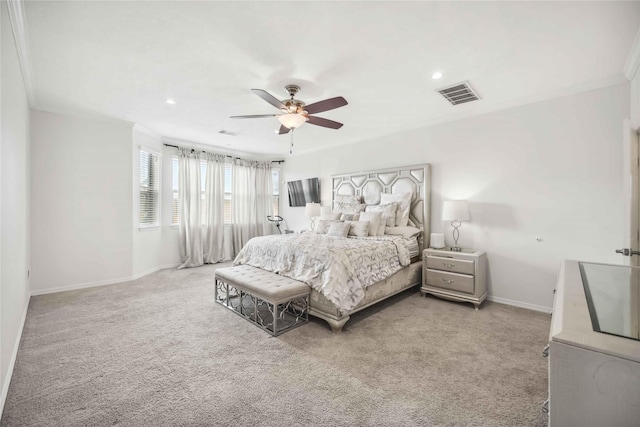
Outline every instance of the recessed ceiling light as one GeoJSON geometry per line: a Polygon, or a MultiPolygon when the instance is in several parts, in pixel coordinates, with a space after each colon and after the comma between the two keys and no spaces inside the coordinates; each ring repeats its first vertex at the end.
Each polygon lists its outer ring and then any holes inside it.
{"type": "Polygon", "coordinates": [[[176,104],[175,100],[169,98],[165,100],[166,103],[172,105],[176,104]]]}
{"type": "Polygon", "coordinates": [[[443,76],[442,72],[436,72],[432,75],[432,79],[436,80],[442,78],[443,76]]]}

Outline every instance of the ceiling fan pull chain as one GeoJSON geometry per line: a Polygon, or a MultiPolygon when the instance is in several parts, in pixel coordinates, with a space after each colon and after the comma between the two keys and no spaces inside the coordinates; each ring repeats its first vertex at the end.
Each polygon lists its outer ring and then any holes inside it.
{"type": "Polygon", "coordinates": [[[290,154],[292,154],[293,148],[293,135],[295,127],[291,129],[290,138],[290,154]]]}

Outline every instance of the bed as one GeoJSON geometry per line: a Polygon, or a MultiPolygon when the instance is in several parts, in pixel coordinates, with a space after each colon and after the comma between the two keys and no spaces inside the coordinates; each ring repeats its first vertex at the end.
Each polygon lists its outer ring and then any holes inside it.
{"type": "MultiPolygon", "coordinates": [[[[423,164],[403,167],[336,175],[331,177],[332,197],[331,207],[334,214],[341,213],[341,220],[352,218],[344,214],[345,200],[358,200],[366,209],[377,210],[381,207],[389,207],[389,203],[380,204],[381,200],[403,199],[403,205],[409,204],[405,227],[386,227],[387,231],[395,234],[385,234],[373,237],[353,236],[342,238],[311,232],[292,235],[265,236],[251,239],[234,260],[234,265],[246,264],[307,283],[312,289],[310,297],[310,314],[328,322],[334,332],[340,332],[352,314],[389,297],[421,283],[422,263],[421,256],[423,247],[428,246],[429,229],[430,185],[430,164],[423,164]]],[[[393,222],[390,216],[386,218],[387,225],[393,222]]]]}

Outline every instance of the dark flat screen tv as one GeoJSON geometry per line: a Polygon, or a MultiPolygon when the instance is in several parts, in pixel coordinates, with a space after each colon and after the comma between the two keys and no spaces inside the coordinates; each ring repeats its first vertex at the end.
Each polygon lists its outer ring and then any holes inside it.
{"type": "Polygon", "coordinates": [[[289,206],[293,207],[304,206],[308,203],[320,203],[320,191],[318,178],[310,178],[310,179],[291,181],[287,183],[288,188],[289,206]]]}

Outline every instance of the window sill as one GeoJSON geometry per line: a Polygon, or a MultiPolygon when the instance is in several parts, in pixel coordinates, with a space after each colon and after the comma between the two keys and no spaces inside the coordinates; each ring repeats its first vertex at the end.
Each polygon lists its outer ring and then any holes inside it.
{"type": "Polygon", "coordinates": [[[140,232],[144,232],[153,231],[160,229],[160,225],[158,224],[154,225],[149,225],[139,226],[138,228],[140,232]]]}

